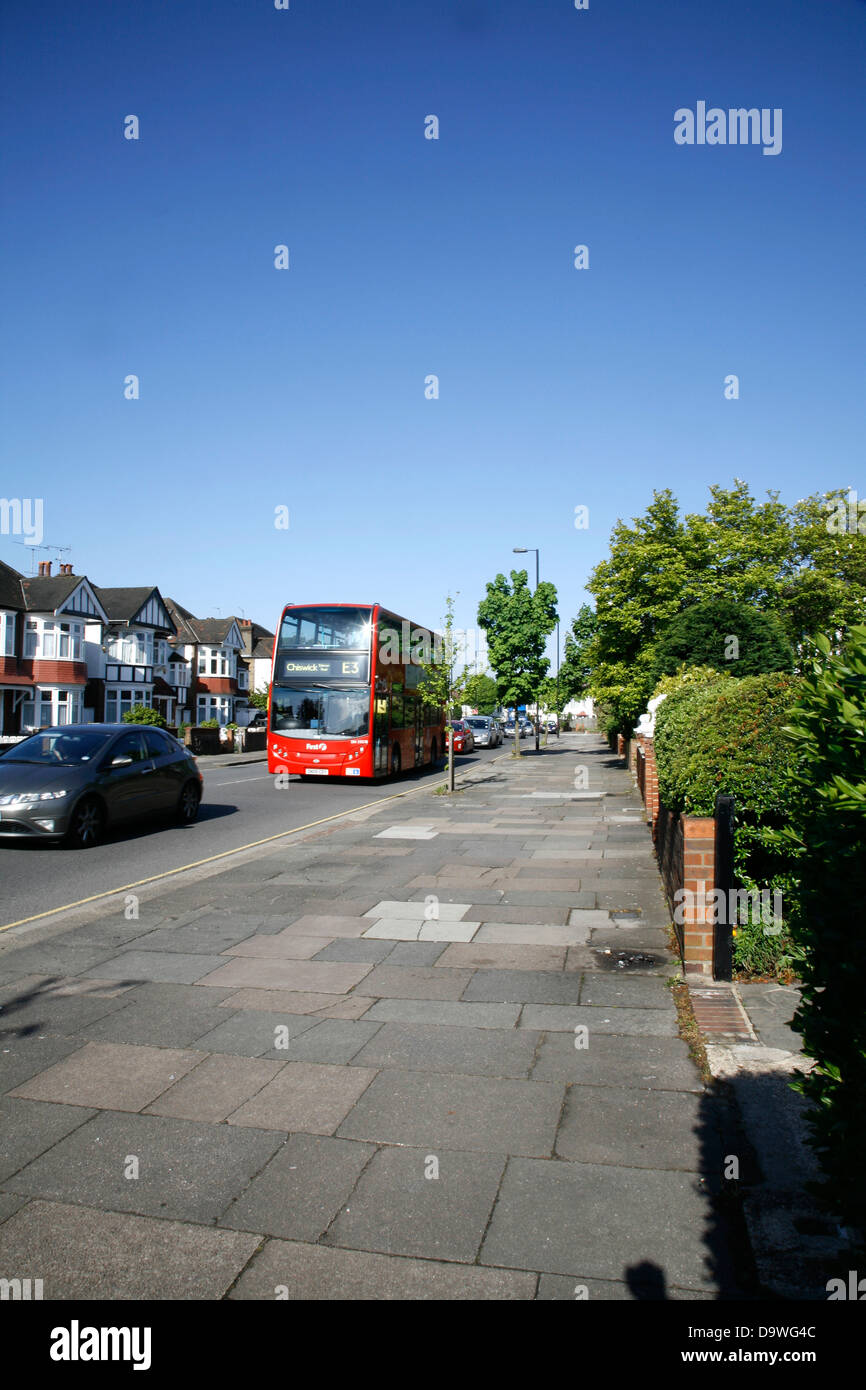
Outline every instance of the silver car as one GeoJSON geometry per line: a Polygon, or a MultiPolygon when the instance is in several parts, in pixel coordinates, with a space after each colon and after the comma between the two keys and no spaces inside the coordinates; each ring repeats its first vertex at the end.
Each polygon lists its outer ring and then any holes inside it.
{"type": "Polygon", "coordinates": [[[476,747],[496,747],[496,737],[492,719],[486,716],[468,716],[465,720],[472,730],[476,747]]]}
{"type": "Polygon", "coordinates": [[[98,842],[108,827],[134,818],[170,813],[183,823],[192,823],[198,814],[203,781],[194,758],[177,740],[160,728],[124,723],[72,725],[46,729],[14,745],[0,756],[0,840],[64,839],[75,847],[88,847],[98,842]]]}

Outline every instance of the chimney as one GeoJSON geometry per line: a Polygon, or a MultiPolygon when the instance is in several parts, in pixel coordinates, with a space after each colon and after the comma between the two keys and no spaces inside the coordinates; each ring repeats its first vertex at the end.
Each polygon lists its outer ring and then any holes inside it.
{"type": "Polygon", "coordinates": [[[51,577],[52,561],[43,561],[39,562],[39,577],[51,577]]]}
{"type": "Polygon", "coordinates": [[[73,575],[73,567],[72,563],[62,563],[59,567],[60,574],[67,575],[73,575]]]}

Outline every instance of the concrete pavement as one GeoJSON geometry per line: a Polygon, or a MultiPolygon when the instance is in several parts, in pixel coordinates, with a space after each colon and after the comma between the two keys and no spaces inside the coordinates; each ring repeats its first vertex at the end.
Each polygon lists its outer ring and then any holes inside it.
{"type": "Polygon", "coordinates": [[[568,735],[536,755],[503,756],[471,771],[451,798],[428,791],[359,811],[318,830],[256,851],[225,869],[143,895],[135,917],[121,898],[66,929],[5,935],[0,947],[0,1276],[43,1278],[46,1298],[321,1299],[717,1299],[754,1293],[754,1266],[722,1172],[732,1141],[730,1107],[704,1086],[682,1040],[667,977],[676,969],[650,839],[629,775],[595,735],[568,735]]]}

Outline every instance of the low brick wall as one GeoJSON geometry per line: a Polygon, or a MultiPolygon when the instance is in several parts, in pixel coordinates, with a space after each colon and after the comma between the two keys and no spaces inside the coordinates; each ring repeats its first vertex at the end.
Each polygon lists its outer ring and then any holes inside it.
{"type": "Polygon", "coordinates": [[[682,816],[663,806],[659,798],[657,769],[653,738],[640,734],[630,741],[629,750],[635,749],[632,770],[645,807],[647,820],[651,827],[658,862],[686,973],[712,978],[714,931],[712,919],[713,907],[705,899],[715,886],[716,866],[715,822],[713,818],[682,816]],[[689,896],[683,901],[675,896],[683,888],[689,896]],[[677,923],[674,914],[678,907],[682,922],[677,923]]]}

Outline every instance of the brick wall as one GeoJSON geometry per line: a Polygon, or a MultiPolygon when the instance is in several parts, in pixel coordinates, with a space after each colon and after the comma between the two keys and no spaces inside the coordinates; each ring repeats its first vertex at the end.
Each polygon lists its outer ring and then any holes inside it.
{"type": "Polygon", "coordinates": [[[635,749],[634,775],[645,806],[647,820],[652,830],[657,859],[680,948],[686,973],[712,978],[713,969],[713,940],[712,905],[706,902],[706,897],[715,886],[715,822],[713,818],[682,816],[663,806],[659,798],[657,766],[652,738],[642,735],[630,742],[635,749]],[[690,896],[679,905],[674,894],[684,888],[690,896]],[[679,924],[673,919],[677,905],[684,920],[679,924]]]}

